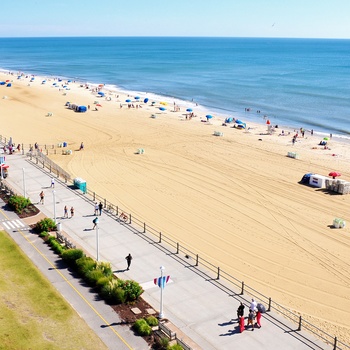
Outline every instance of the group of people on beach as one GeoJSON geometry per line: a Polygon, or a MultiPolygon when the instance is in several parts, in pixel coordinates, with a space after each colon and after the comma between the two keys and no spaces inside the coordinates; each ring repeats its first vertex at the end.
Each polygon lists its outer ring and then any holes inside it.
{"type": "Polygon", "coordinates": [[[247,319],[247,325],[245,325],[245,320],[244,313],[245,305],[241,302],[237,310],[237,318],[239,322],[240,332],[242,332],[251,325],[251,330],[254,331],[256,325],[257,328],[261,328],[261,324],[262,310],[258,308],[257,302],[253,299],[252,300],[249,309],[249,311],[247,319]]]}

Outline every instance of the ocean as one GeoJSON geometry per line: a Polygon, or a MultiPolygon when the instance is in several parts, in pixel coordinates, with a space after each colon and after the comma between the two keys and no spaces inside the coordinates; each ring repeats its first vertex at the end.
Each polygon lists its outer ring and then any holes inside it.
{"type": "Polygon", "coordinates": [[[109,88],[133,94],[152,97],[169,101],[174,101],[190,108],[201,110],[224,118],[229,116],[238,118],[246,122],[264,122],[264,116],[271,120],[272,124],[286,127],[312,129],[317,132],[350,139],[350,40],[255,38],[145,37],[80,37],[78,38],[0,38],[0,68],[5,71],[20,72],[44,76],[60,77],[85,83],[106,84],[109,88]]]}

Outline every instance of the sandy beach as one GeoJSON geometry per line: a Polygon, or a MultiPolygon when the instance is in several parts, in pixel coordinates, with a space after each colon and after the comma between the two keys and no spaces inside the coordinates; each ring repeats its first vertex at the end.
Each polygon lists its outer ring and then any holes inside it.
{"type": "Polygon", "coordinates": [[[102,89],[105,97],[79,83],[68,83],[69,90],[54,86],[55,79],[37,77],[30,82],[30,76],[17,79],[17,75],[0,73],[0,81],[12,80],[12,87],[0,86],[1,136],[12,137],[15,143],[32,144],[54,144],[66,142],[73,153],[69,156],[58,154],[49,156],[73,176],[85,179],[90,190],[127,210],[152,226],[233,276],[284,306],[296,312],[331,335],[337,336],[342,341],[350,344],[350,195],[333,195],[319,189],[298,184],[304,173],[312,172],[326,176],[332,170],[342,173],[341,179],[350,181],[350,145],[331,138],[328,142],[329,150],[318,145],[323,136],[306,132],[304,138],[298,137],[294,147],[291,140],[295,130],[284,129],[285,136],[279,136],[283,131],[279,128],[269,136],[266,125],[247,123],[248,131],[221,125],[223,120],[216,116],[207,123],[204,113],[194,106],[181,106],[176,113],[170,100],[166,111],[159,111],[159,100],[154,105],[141,103],[142,108],[128,108],[127,95],[102,89]],[[77,113],[64,106],[68,102],[91,107],[86,113],[77,113]],[[335,217],[343,218],[349,225],[342,229],[330,228],[335,217]],[[196,117],[185,119],[187,107],[193,108],[196,117]],[[287,158],[287,152],[297,152],[299,159],[287,158]],[[78,151],[81,141],[85,146],[84,151],[78,151]],[[144,148],[145,154],[136,154],[139,148],[144,148]],[[215,131],[222,132],[224,136],[214,136],[215,131]],[[95,111],[97,101],[101,106],[95,111]]]}

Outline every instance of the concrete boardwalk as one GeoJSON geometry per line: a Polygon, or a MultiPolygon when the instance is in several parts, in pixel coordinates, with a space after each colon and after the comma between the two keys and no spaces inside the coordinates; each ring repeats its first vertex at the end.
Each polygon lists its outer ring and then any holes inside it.
{"type": "MultiPolygon", "coordinates": [[[[170,275],[170,281],[164,289],[164,316],[173,324],[178,336],[194,349],[212,350],[217,349],[328,349],[332,348],[308,333],[295,331],[298,326],[272,312],[263,314],[261,329],[247,330],[240,334],[236,317],[236,310],[241,300],[246,306],[246,317],[250,299],[248,295],[235,295],[239,290],[230,292],[225,288],[221,288],[221,284],[199,267],[193,267],[194,263],[165,245],[156,243],[152,238],[138,232],[128,225],[119,223],[115,218],[104,212],[99,218],[99,260],[110,262],[117,276],[124,279],[132,279],[140,283],[145,291],[142,297],[158,311],[160,306],[160,289],[153,284],[153,279],[160,276],[160,266],[165,266],[164,275],[170,275]],[[130,252],[133,257],[130,270],[126,271],[125,257],[130,252]]],[[[90,255],[96,257],[97,239],[96,230],[93,230],[94,204],[91,199],[57,179],[55,181],[55,195],[51,186],[51,174],[41,167],[30,162],[25,156],[15,154],[7,157],[6,163],[10,165],[9,176],[6,181],[17,193],[23,195],[25,186],[27,195],[35,205],[39,202],[39,193],[43,190],[45,194],[45,205],[38,204],[39,209],[48,217],[53,218],[55,208],[57,221],[61,223],[63,233],[90,255]],[[63,218],[63,207],[75,207],[75,214],[73,218],[63,218]]],[[[147,349],[147,344],[140,345],[140,340],[129,332],[122,326],[116,325],[112,327],[123,333],[132,349],[147,349]]],[[[105,319],[113,325],[108,307],[101,303],[98,312],[102,315],[107,314],[105,319]]],[[[99,335],[110,348],[123,348],[109,345],[105,337],[117,338],[111,331],[110,334],[99,335]]],[[[78,300],[69,300],[73,306],[78,300]]],[[[96,330],[93,323],[91,327],[96,330]]]]}

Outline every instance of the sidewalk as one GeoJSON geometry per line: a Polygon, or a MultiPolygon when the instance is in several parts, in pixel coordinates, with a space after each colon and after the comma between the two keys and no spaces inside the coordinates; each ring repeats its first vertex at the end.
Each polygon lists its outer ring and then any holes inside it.
{"type": "MultiPolygon", "coordinates": [[[[160,289],[153,284],[153,279],[160,276],[160,266],[165,266],[164,275],[170,275],[170,280],[163,292],[164,315],[174,326],[174,330],[183,341],[194,349],[214,350],[237,349],[332,349],[307,332],[296,332],[297,326],[271,312],[263,314],[261,329],[250,330],[240,333],[236,317],[236,309],[242,300],[246,306],[246,317],[250,299],[248,295],[240,296],[229,293],[216,281],[210,278],[198,267],[194,267],[192,262],[179,254],[174,254],[174,249],[168,249],[166,245],[156,243],[144,234],[139,233],[128,225],[119,223],[112,217],[104,213],[99,218],[99,260],[110,262],[117,275],[124,279],[132,279],[140,283],[145,290],[142,297],[158,311],[160,307],[160,289]],[[130,252],[133,257],[130,270],[125,272],[126,264],[125,258],[130,252]]],[[[96,230],[92,230],[94,214],[94,203],[78,191],[68,187],[58,179],[55,180],[55,194],[52,193],[50,173],[29,161],[22,155],[17,154],[6,157],[9,167],[9,177],[5,180],[19,194],[23,195],[25,182],[26,194],[46,216],[53,218],[55,209],[57,221],[61,223],[62,231],[87,252],[91,256],[96,258],[97,246],[96,230]],[[75,207],[75,215],[72,219],[63,218],[63,207],[75,207]],[[45,191],[45,205],[39,204],[39,192],[45,191]]],[[[133,339],[127,336],[134,349],[141,349],[139,344],[132,343],[133,339]]],[[[118,331],[123,326],[115,326],[118,331]]]]}

